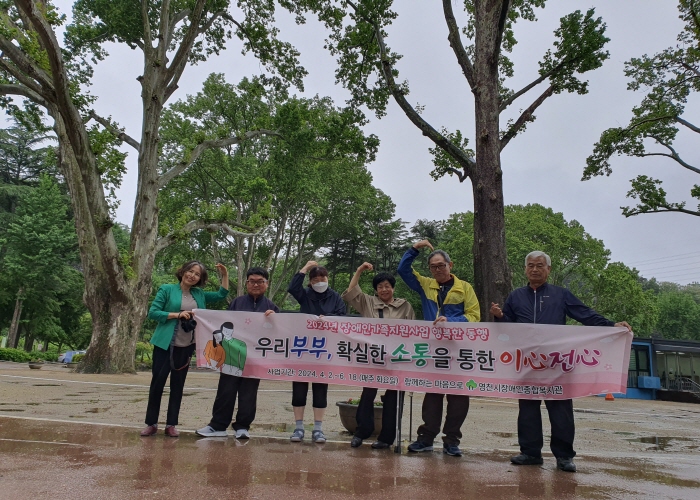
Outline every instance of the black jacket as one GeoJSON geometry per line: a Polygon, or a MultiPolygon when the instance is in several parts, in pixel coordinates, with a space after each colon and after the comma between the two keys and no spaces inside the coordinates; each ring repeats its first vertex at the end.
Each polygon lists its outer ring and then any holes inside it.
{"type": "Polygon", "coordinates": [[[229,304],[228,310],[236,311],[259,312],[265,313],[264,312],[270,309],[278,313],[279,309],[270,299],[263,295],[255,299],[250,293],[236,298],[229,304]]]}
{"type": "Polygon", "coordinates": [[[304,287],[303,284],[306,274],[300,272],[293,277],[288,288],[288,292],[295,298],[300,305],[300,313],[329,316],[344,316],[346,313],[346,306],[340,295],[335,291],[329,288],[325,292],[321,293],[316,292],[310,287],[304,287]]]}
{"type": "Polygon", "coordinates": [[[502,309],[504,316],[496,321],[560,325],[565,325],[567,316],[587,326],[614,326],[614,322],[607,319],[585,305],[567,289],[546,283],[534,290],[529,285],[517,289],[510,293],[506,300],[502,309]]]}

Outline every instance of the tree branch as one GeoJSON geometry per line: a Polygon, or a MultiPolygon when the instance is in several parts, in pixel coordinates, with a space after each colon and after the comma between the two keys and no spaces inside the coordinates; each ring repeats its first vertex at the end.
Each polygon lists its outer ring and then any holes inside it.
{"type": "Polygon", "coordinates": [[[11,61],[5,60],[4,53],[0,55],[0,68],[5,70],[10,75],[16,79],[22,85],[35,94],[42,97],[43,100],[47,103],[56,98],[53,92],[48,91],[33,79],[29,77],[11,61]]]}
{"type": "Polygon", "coordinates": [[[223,17],[233,21],[226,11],[219,11],[211,15],[213,16],[206,22],[204,26],[198,30],[198,35],[200,35],[207,32],[211,27],[216,20],[223,17]]]}
{"type": "Polygon", "coordinates": [[[170,95],[176,88],[180,77],[185,69],[192,47],[199,33],[199,24],[201,20],[206,0],[197,0],[194,8],[189,16],[190,24],[182,41],[179,46],[171,64],[166,71],[164,80],[168,86],[166,91],[166,95],[170,95]]]}
{"type": "MultiPolygon", "coordinates": [[[[46,52],[51,71],[51,79],[45,86],[50,88],[56,95],[56,106],[63,119],[67,123],[82,123],[82,118],[71,98],[69,77],[64,64],[62,49],[56,38],[54,31],[39,9],[43,4],[34,2],[34,0],[14,0],[17,6],[29,20],[46,52]]],[[[92,157],[88,136],[84,129],[77,127],[67,126],[66,131],[73,151],[78,158],[92,157]]]]}
{"type": "Polygon", "coordinates": [[[700,133],[700,128],[687,121],[683,119],[678,116],[674,117],[674,119],[679,123],[685,126],[691,130],[697,133],[700,133]]]}
{"type": "Polygon", "coordinates": [[[146,0],[141,0],[141,14],[143,27],[144,37],[144,41],[142,49],[144,50],[146,59],[149,59],[150,53],[153,49],[151,28],[150,27],[150,22],[148,10],[148,6],[149,2],[146,0]]]}
{"type": "Polygon", "coordinates": [[[93,119],[100,124],[107,130],[120,140],[128,144],[133,147],[136,151],[140,151],[140,143],[127,134],[122,130],[115,127],[106,119],[101,117],[94,112],[94,110],[90,110],[88,115],[89,119],[93,119]]]}
{"type": "Polygon", "coordinates": [[[671,158],[685,168],[695,173],[700,174],[700,169],[693,166],[685,162],[677,153],[673,147],[669,144],[663,141],[659,138],[655,136],[649,136],[658,142],[661,145],[667,148],[671,153],[671,155],[663,155],[671,158]]]}
{"type": "MultiPolygon", "coordinates": [[[[388,59],[386,51],[386,46],[380,28],[377,23],[372,20],[362,16],[365,21],[372,25],[375,31],[376,38],[380,51],[382,73],[388,88],[397,103],[412,123],[419,128],[421,132],[460,164],[464,171],[459,176],[461,182],[470,177],[472,172],[475,167],[475,162],[470,158],[464,152],[436,130],[426,121],[421,117],[406,99],[402,91],[396,82],[393,76],[393,68],[388,59]]],[[[347,0],[348,3],[359,15],[357,7],[351,0],[347,0]]]]}
{"type": "Polygon", "coordinates": [[[501,8],[497,33],[497,38],[496,38],[494,47],[496,51],[495,57],[498,58],[501,50],[501,43],[510,7],[510,0],[501,0],[501,8]]]}
{"type": "Polygon", "coordinates": [[[621,207],[623,210],[623,214],[625,217],[629,217],[645,213],[655,213],[672,212],[676,212],[683,213],[691,215],[700,216],[700,211],[694,211],[683,208],[674,208],[670,207],[662,209],[646,210],[642,210],[638,208],[631,209],[628,207],[621,207]]]}
{"type": "Polygon", "coordinates": [[[167,40],[168,47],[174,35],[174,32],[178,24],[182,21],[189,15],[191,14],[191,9],[183,9],[174,16],[170,23],[168,35],[167,40]]]}
{"type": "Polygon", "coordinates": [[[456,21],[452,8],[452,0],[443,0],[443,6],[444,16],[449,30],[448,39],[459,64],[472,90],[476,84],[474,74],[474,69],[471,61],[461,41],[459,28],[456,21]]]}
{"type": "Polygon", "coordinates": [[[503,150],[513,137],[515,137],[521,128],[528,122],[533,121],[534,118],[533,113],[545,100],[553,94],[554,87],[551,84],[526,110],[525,109],[516,122],[510,128],[503,137],[500,144],[500,150],[503,150]]]}
{"type": "MultiPolygon", "coordinates": [[[[9,40],[3,36],[0,36],[0,49],[3,53],[3,56],[7,56],[19,69],[19,70],[32,79],[37,81],[39,85],[53,91],[53,84],[50,76],[15,45],[9,40]]],[[[16,78],[18,77],[13,73],[16,78]]]]}
{"type": "Polygon", "coordinates": [[[21,85],[15,84],[0,84],[0,95],[12,95],[21,96],[26,98],[30,100],[43,107],[48,108],[49,104],[38,94],[34,92],[28,88],[21,85]]]}
{"type": "Polygon", "coordinates": [[[248,140],[263,136],[271,136],[282,137],[282,135],[275,131],[263,129],[249,131],[241,136],[222,139],[204,141],[196,146],[187,157],[183,159],[174,166],[160,176],[158,182],[160,188],[164,187],[174,178],[183,172],[193,163],[197,160],[202,153],[208,149],[221,148],[241,143],[248,140]]]}
{"type": "Polygon", "coordinates": [[[240,231],[235,229],[228,223],[212,223],[198,220],[188,222],[180,230],[159,238],[156,242],[155,249],[156,254],[171,245],[177,242],[182,236],[187,235],[197,230],[204,229],[211,231],[216,231],[221,230],[230,236],[241,237],[254,237],[260,234],[261,230],[256,232],[250,227],[235,223],[232,224],[242,228],[249,232],[240,231]]]}

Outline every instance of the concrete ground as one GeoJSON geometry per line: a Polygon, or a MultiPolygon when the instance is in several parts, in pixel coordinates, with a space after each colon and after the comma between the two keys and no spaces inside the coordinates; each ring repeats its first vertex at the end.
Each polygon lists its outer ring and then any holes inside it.
{"type": "MultiPolygon", "coordinates": [[[[486,499],[529,498],[649,498],[700,499],[700,405],[619,399],[611,402],[594,397],[575,400],[577,435],[576,441],[578,474],[558,472],[551,454],[546,453],[544,466],[515,467],[507,459],[517,452],[516,422],[517,400],[473,398],[461,445],[465,455],[461,459],[444,455],[437,447],[434,453],[414,455],[372,450],[368,444],[357,449],[349,448],[350,435],[341,427],[335,402],[359,396],[360,389],[331,385],[324,429],[330,441],[324,445],[296,444],[287,441],[293,425],[290,383],[261,381],[256,420],[251,428],[252,440],[197,438],[192,431],[208,423],[218,377],[212,372],[192,371],[188,376],[180,419],[181,438],[139,438],[138,431],[142,426],[151,374],[121,375],[78,375],[59,365],[48,365],[39,370],[29,370],[25,364],[0,362],[0,459],[4,465],[0,473],[0,498],[18,499],[65,495],[75,498],[281,498],[336,498],[354,496],[393,498],[418,498],[437,495],[486,499]]],[[[421,394],[413,397],[413,438],[420,420],[421,394]]],[[[409,401],[407,397],[403,426],[404,450],[409,438],[409,401]]],[[[161,413],[164,419],[167,391],[161,413]]]]}

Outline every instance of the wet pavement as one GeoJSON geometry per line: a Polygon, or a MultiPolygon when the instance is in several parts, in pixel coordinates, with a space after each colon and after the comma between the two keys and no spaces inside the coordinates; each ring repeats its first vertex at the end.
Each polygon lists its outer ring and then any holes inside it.
{"type": "MultiPolygon", "coordinates": [[[[104,424],[73,423],[0,416],[0,498],[16,499],[65,496],[71,498],[112,499],[161,498],[216,498],[297,499],[364,497],[401,498],[459,498],[500,499],[529,498],[561,499],[586,498],[598,499],[647,498],[699,499],[700,492],[700,453],[690,450],[676,453],[620,456],[612,453],[577,458],[578,474],[556,471],[554,459],[546,456],[544,466],[517,467],[508,463],[509,451],[469,452],[462,458],[448,457],[441,452],[399,455],[387,450],[372,450],[368,444],[354,450],[345,442],[329,442],[323,445],[290,443],[286,437],[254,437],[247,441],[231,438],[199,438],[185,431],[179,439],[166,438],[162,433],[150,438],[139,438],[137,429],[104,424]]],[[[671,444],[679,438],[661,439],[655,446],[671,444]]]]}
{"type": "MultiPolygon", "coordinates": [[[[573,474],[557,471],[551,454],[545,454],[545,466],[515,467],[507,459],[517,452],[517,401],[492,398],[472,398],[469,416],[462,427],[464,458],[448,457],[441,452],[413,455],[371,450],[369,443],[358,449],[349,448],[350,434],[342,427],[335,402],[359,396],[360,388],[330,386],[324,429],[330,441],[326,445],[294,444],[287,441],[294,423],[289,382],[261,381],[256,419],[251,428],[252,439],[247,442],[231,438],[201,439],[191,431],[208,423],[218,379],[214,373],[194,371],[188,375],[180,418],[180,439],[163,437],[140,438],[150,379],[149,372],[132,375],[91,375],[74,373],[57,365],[46,364],[39,373],[23,364],[0,361],[0,499],[28,499],[61,497],[95,499],[273,498],[285,500],[323,498],[475,498],[479,500],[521,498],[684,499],[700,500],[700,405],[667,402],[617,399],[611,403],[596,397],[575,400],[577,464],[580,472],[573,474]]],[[[406,417],[403,426],[404,448],[420,422],[422,395],[417,392],[412,402],[407,398],[404,417],[413,409],[413,426],[406,417]]],[[[549,442],[549,429],[545,423],[545,444],[549,442]]],[[[167,390],[160,415],[164,418],[167,390]]]]}

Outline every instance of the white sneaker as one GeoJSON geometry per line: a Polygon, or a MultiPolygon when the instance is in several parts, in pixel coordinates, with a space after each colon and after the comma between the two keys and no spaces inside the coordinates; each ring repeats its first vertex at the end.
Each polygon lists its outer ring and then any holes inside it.
{"type": "Polygon", "coordinates": [[[247,429],[237,429],[235,435],[236,439],[249,439],[250,437],[249,433],[247,429]]]}
{"type": "Polygon", "coordinates": [[[207,425],[207,426],[197,430],[195,432],[197,435],[205,437],[228,437],[228,434],[226,430],[220,431],[215,430],[211,426],[207,425]]]}

